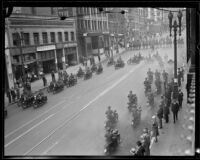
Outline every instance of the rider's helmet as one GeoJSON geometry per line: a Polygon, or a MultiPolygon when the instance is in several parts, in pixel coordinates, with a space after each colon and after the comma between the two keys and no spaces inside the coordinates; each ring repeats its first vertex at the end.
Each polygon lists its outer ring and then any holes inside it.
{"type": "Polygon", "coordinates": [[[108,110],[112,109],[111,108],[111,106],[108,106],[108,110]]]}
{"type": "Polygon", "coordinates": [[[118,134],[118,130],[116,129],[115,129],[111,132],[114,134],[118,134]]]}

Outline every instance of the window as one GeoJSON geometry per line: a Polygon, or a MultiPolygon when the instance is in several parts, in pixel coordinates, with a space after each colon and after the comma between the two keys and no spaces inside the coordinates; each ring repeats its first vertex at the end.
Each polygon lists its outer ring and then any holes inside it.
{"type": "Polygon", "coordinates": [[[68,32],[64,32],[65,37],[65,41],[69,41],[68,36],[68,32]]]}
{"type": "Polygon", "coordinates": [[[58,42],[62,42],[63,41],[62,38],[62,32],[58,32],[58,42]]]}
{"type": "Polygon", "coordinates": [[[55,43],[55,32],[50,32],[51,43],[55,43]]]}
{"type": "Polygon", "coordinates": [[[51,15],[56,15],[56,8],[52,7],[51,8],[51,15]]]}
{"type": "Polygon", "coordinates": [[[18,33],[12,33],[13,45],[15,46],[19,46],[20,45],[20,41],[18,33]]]}
{"type": "Polygon", "coordinates": [[[23,33],[24,44],[26,45],[30,45],[30,40],[29,33],[23,33]]]}
{"type": "Polygon", "coordinates": [[[39,45],[39,33],[33,33],[34,43],[35,45],[39,45]]]}
{"type": "Polygon", "coordinates": [[[47,32],[42,32],[43,44],[47,44],[48,42],[47,32]]]}
{"type": "Polygon", "coordinates": [[[88,29],[91,29],[90,24],[90,20],[86,21],[88,22],[88,29]]]}
{"type": "Polygon", "coordinates": [[[71,32],[71,41],[75,41],[74,36],[74,32],[71,32]]]}

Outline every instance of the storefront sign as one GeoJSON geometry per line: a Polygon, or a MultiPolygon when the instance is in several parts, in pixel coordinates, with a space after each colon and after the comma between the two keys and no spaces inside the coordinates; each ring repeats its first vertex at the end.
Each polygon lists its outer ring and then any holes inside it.
{"type": "Polygon", "coordinates": [[[37,47],[37,51],[41,51],[52,50],[56,49],[55,45],[51,45],[47,46],[43,46],[37,47]]]}
{"type": "Polygon", "coordinates": [[[77,46],[77,43],[67,43],[69,44],[65,44],[64,47],[65,48],[76,46],[77,46]]]}
{"type": "Polygon", "coordinates": [[[22,48],[22,52],[23,54],[28,53],[35,53],[36,52],[36,48],[34,47],[25,47],[27,48],[22,48]]]}
{"type": "Polygon", "coordinates": [[[59,49],[63,48],[63,44],[62,43],[58,43],[57,45],[56,43],[56,49],[59,49]]]}

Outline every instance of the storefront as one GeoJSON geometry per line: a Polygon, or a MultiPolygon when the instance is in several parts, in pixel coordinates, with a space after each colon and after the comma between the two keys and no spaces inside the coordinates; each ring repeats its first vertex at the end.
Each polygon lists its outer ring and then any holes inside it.
{"type": "Polygon", "coordinates": [[[38,71],[42,71],[44,73],[49,73],[53,70],[56,70],[56,67],[57,59],[55,59],[56,55],[56,49],[55,45],[51,45],[47,46],[43,46],[37,47],[37,61],[38,71]]]}
{"type": "Polygon", "coordinates": [[[76,65],[78,63],[77,60],[78,56],[77,58],[77,44],[75,43],[67,43],[69,44],[65,44],[64,47],[64,52],[66,64],[70,65],[68,66],[72,65],[76,65]]]}

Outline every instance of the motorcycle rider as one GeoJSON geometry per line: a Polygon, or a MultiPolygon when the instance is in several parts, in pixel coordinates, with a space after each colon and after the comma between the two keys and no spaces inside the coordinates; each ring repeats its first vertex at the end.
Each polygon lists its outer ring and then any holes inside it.
{"type": "Polygon", "coordinates": [[[137,98],[136,94],[133,94],[132,91],[130,91],[128,97],[130,105],[131,104],[137,104],[137,98]]]}
{"type": "Polygon", "coordinates": [[[147,78],[146,77],[144,82],[145,88],[145,92],[148,92],[146,91],[151,90],[151,85],[147,78]]]}
{"type": "Polygon", "coordinates": [[[153,105],[154,103],[154,96],[153,92],[150,92],[148,95],[148,101],[150,105],[153,105]]]}
{"type": "Polygon", "coordinates": [[[153,80],[153,73],[149,67],[148,73],[147,71],[148,78],[150,81],[151,83],[153,80]]]}
{"type": "Polygon", "coordinates": [[[105,113],[106,115],[108,120],[111,120],[112,119],[113,111],[111,110],[111,106],[108,106],[108,108],[106,112],[105,113]]]}
{"type": "Polygon", "coordinates": [[[118,114],[116,110],[114,110],[113,115],[113,116],[117,121],[118,119],[118,114]]]}

